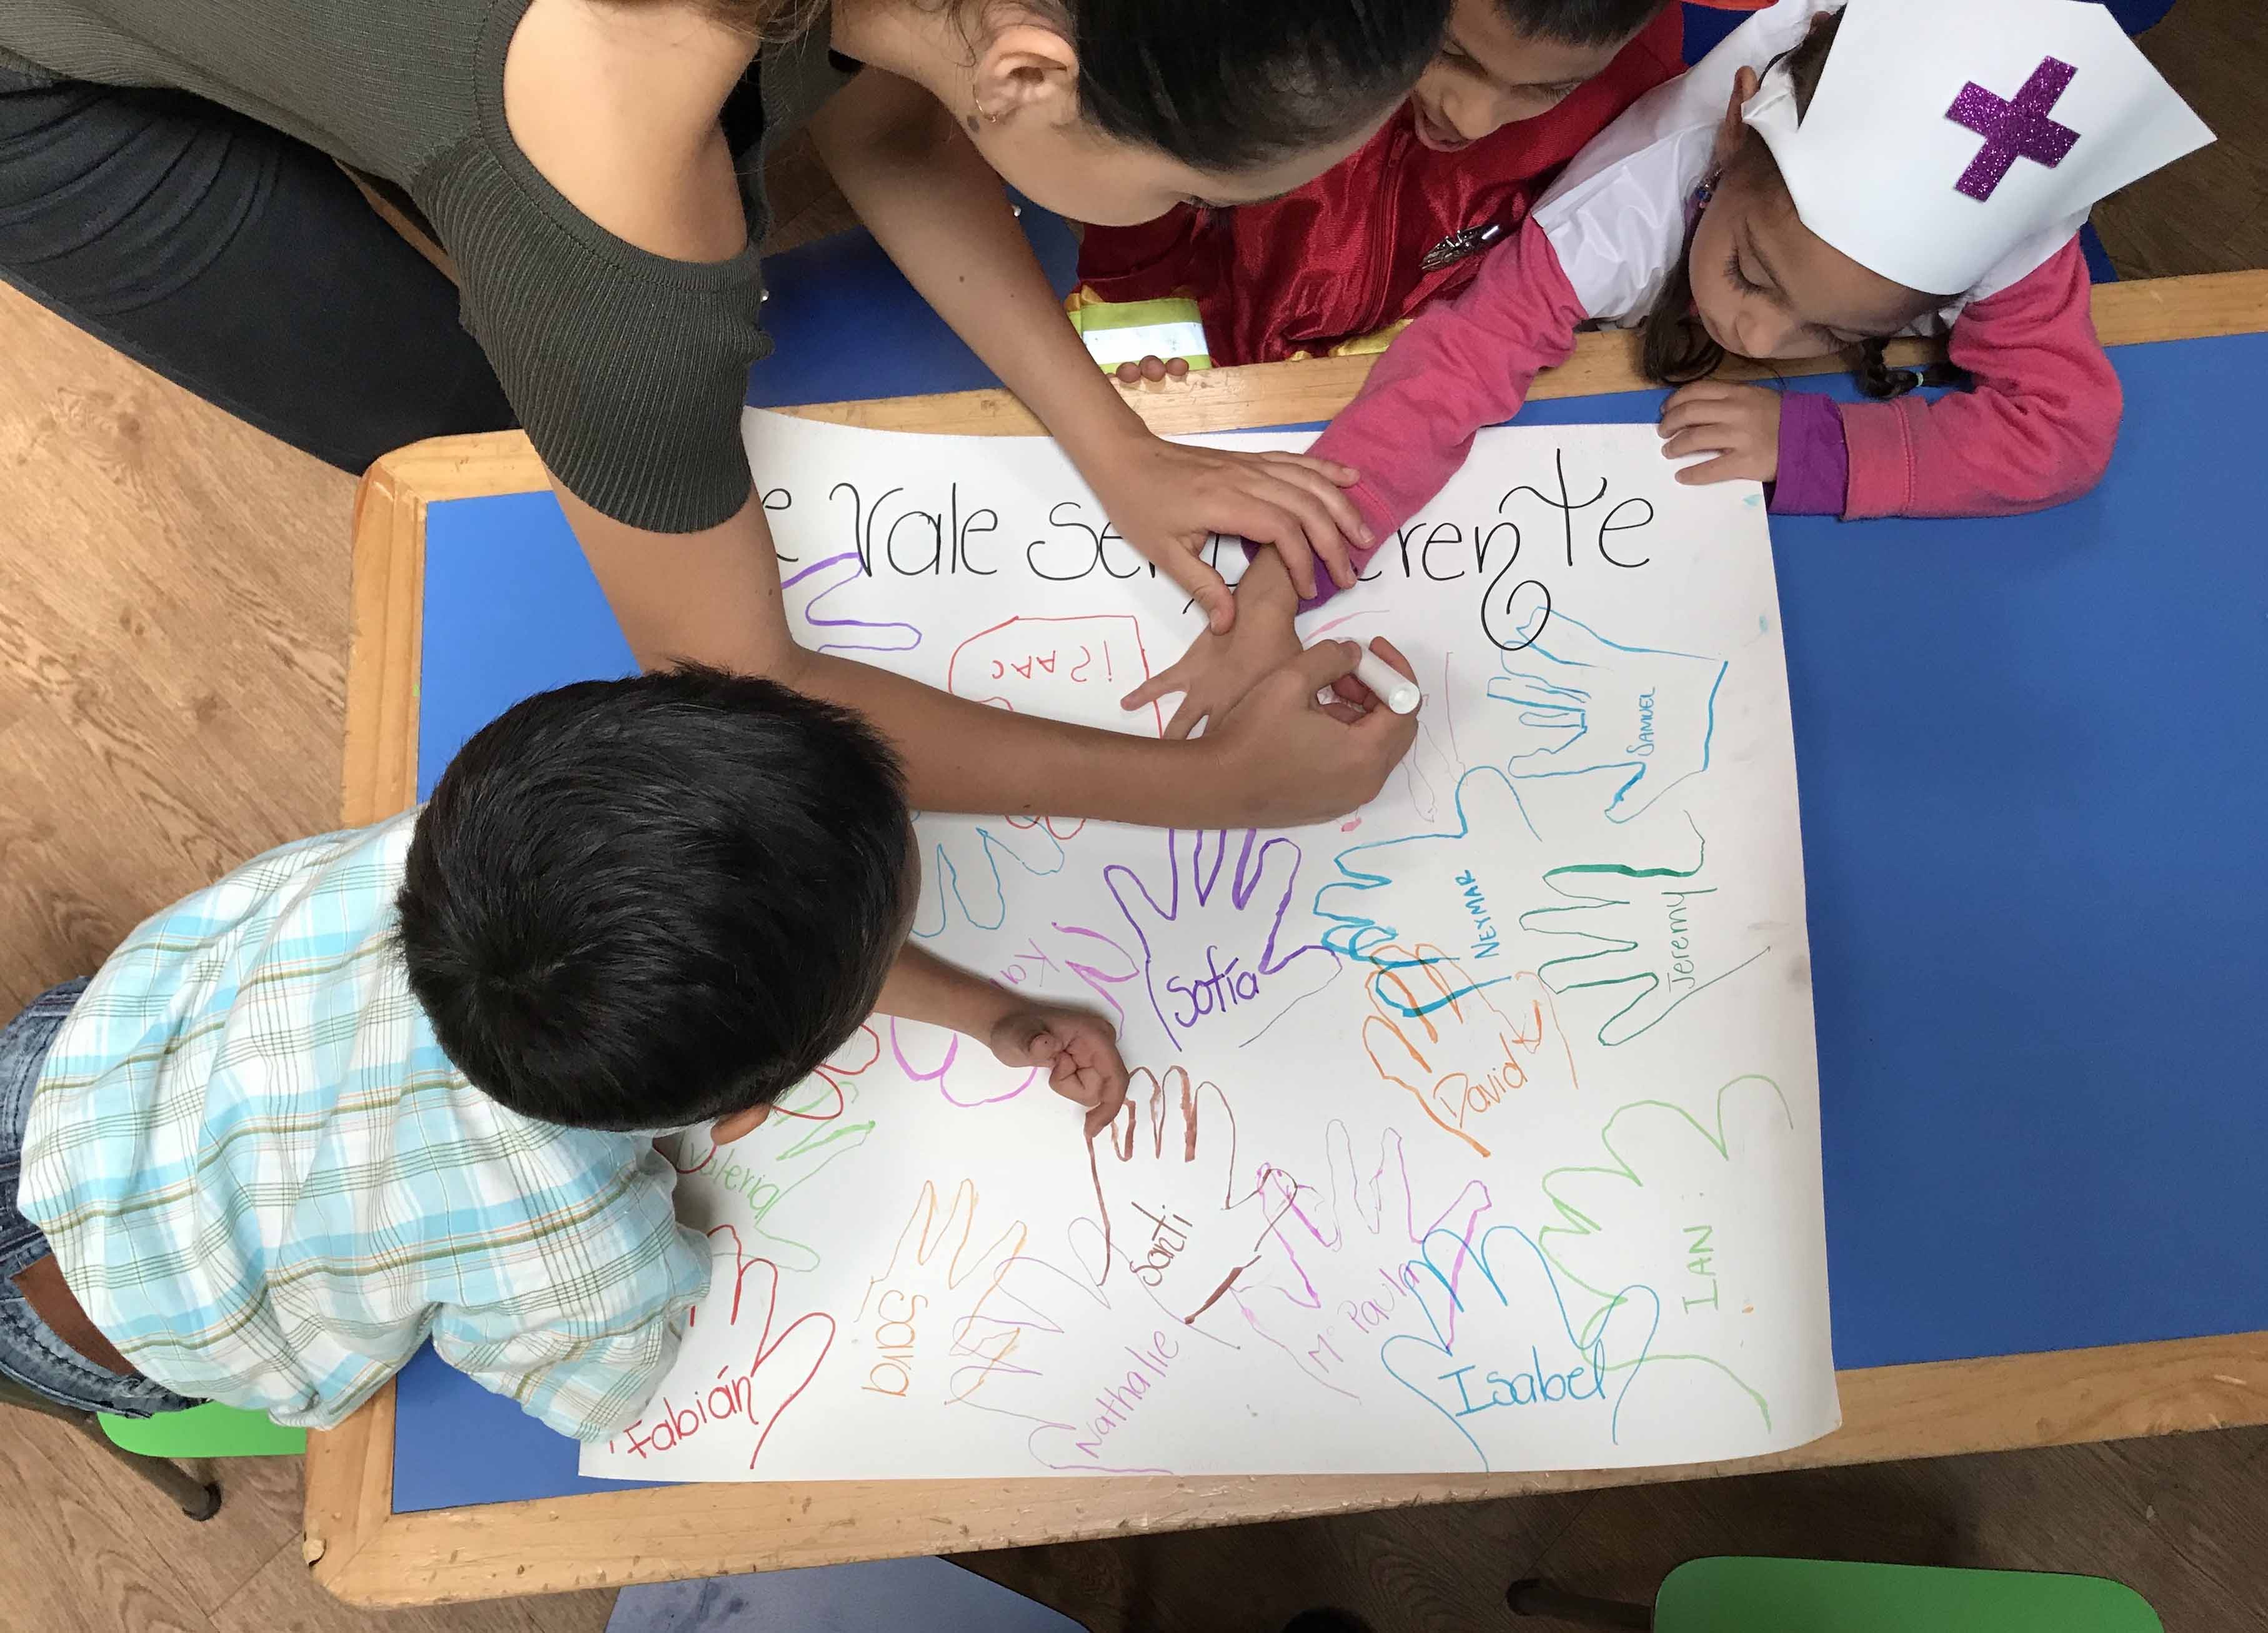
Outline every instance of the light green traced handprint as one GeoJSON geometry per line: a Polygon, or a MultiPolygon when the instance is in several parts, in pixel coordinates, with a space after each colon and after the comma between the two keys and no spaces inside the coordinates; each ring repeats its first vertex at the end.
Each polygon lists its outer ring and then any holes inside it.
{"type": "Polygon", "coordinates": [[[1587,950],[1540,961],[1537,971],[1555,995],[1594,988],[1628,988],[1621,1006],[1599,1026],[1596,1035],[1602,1045],[1623,1045],[1657,1025],[1681,1004],[1764,955],[1771,946],[1755,945],[1753,927],[1719,895],[1717,885],[1705,881],[1706,843],[1688,814],[1697,850],[1691,867],[1645,867],[1604,863],[1565,865],[1546,871],[1543,882],[1574,905],[1530,909],[1519,916],[1521,929],[1540,935],[1573,938],[1590,945],[1587,950]]]}
{"type": "MultiPolygon", "coordinates": [[[[1639,1100],[1617,1109],[1601,1132],[1604,1162],[1551,1169],[1542,1181],[1553,1217],[1536,1238],[1574,1302],[1584,1301],[1583,1333],[1602,1325],[1631,1284],[1650,1286],[1660,1298],[1660,1330],[1651,1365],[1679,1363],[1719,1374],[1727,1405],[1771,1423],[1771,1401],[1751,1379],[1768,1372],[1774,1347],[1786,1342],[1778,1299],[1790,1255],[1822,1228],[1808,1190],[1793,1182],[1809,1159],[1797,1146],[1794,1118],[1776,1083],[1751,1074],[1722,1086],[1705,1118],[1664,1100],[1639,1100]]],[[[1687,1378],[1674,1409],[1689,1414],[1695,1407],[1698,1379],[1687,1378]]]]}
{"type": "Polygon", "coordinates": [[[681,1176],[701,1178],[700,1195],[680,1210],[704,1225],[733,1223],[749,1252],[774,1262],[783,1269],[806,1271],[818,1268],[821,1256],[814,1247],[783,1232],[794,1227],[789,1199],[836,1159],[864,1144],[875,1126],[874,1119],[853,1117],[859,1078],[878,1065],[883,1056],[881,1041],[870,1022],[810,1078],[784,1093],[762,1127],[723,1147],[711,1143],[706,1124],[663,1142],[663,1151],[681,1176]]]}

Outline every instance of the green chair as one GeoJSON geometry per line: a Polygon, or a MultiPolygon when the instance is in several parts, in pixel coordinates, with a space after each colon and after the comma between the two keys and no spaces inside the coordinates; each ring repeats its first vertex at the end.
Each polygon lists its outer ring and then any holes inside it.
{"type": "Polygon", "coordinates": [[[1514,1583],[1506,1599],[1515,1616],[1550,1617],[1594,1626],[1647,1629],[1654,1633],[2164,1633],[2160,1618],[2134,1590],[2106,1578],[2059,1574],[1754,1557],[1714,1557],[1687,1562],[1664,1578],[1653,1607],[1569,1594],[1535,1578],[1514,1583]]]}
{"type": "Polygon", "coordinates": [[[300,1455],[306,1451],[306,1431],[276,1424],[264,1414],[210,1401],[188,1409],[137,1419],[100,1414],[101,1429],[114,1445],[139,1455],[178,1459],[198,1459],[300,1455]]]}
{"type": "Polygon", "coordinates": [[[217,1482],[200,1480],[173,1460],[294,1454],[305,1451],[305,1431],[277,1427],[263,1415],[211,1403],[147,1419],[131,1419],[84,1411],[55,1401],[0,1376],[0,1405],[18,1407],[70,1423],[98,1445],[177,1504],[187,1517],[200,1521],[210,1519],[221,1507],[222,1493],[217,1482]]]}

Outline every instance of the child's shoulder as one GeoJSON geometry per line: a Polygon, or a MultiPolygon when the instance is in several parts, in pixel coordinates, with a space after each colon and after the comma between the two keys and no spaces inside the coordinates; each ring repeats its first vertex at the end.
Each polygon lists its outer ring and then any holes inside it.
{"type": "Polygon", "coordinates": [[[1617,325],[1642,318],[1683,248],[1686,202],[1709,171],[1715,136],[1741,68],[1760,69],[1802,39],[1813,18],[1840,0],[1780,0],[1747,18],[1689,70],[1648,92],[1581,151],[1540,199],[1533,212],[1587,313],[1602,322],[1617,325]]]}

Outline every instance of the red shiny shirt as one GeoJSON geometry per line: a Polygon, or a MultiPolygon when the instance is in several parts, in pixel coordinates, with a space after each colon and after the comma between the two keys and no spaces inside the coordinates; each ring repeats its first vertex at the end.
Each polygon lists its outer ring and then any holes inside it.
{"type": "Polygon", "coordinates": [[[1078,267],[1081,282],[1107,301],[1130,301],[1189,293],[1198,300],[1212,360],[1220,365],[1280,360],[1302,351],[1314,355],[1414,314],[1437,296],[1456,293],[1471,282],[1484,257],[1474,254],[1427,271],[1423,264],[1429,253],[1460,231],[1498,226],[1498,244],[1510,238],[1562,166],[1643,93],[1683,70],[1682,7],[1669,4],[1602,73],[1544,115],[1507,126],[1453,154],[1436,152],[1419,143],[1406,105],[1356,154],[1304,187],[1267,203],[1214,212],[1183,207],[1136,228],[1087,228],[1078,267]]]}

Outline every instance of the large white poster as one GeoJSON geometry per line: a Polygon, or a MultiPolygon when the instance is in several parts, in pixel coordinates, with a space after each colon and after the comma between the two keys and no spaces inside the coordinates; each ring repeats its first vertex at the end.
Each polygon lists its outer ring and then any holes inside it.
{"type": "MultiPolygon", "coordinates": [[[[1388,636],[1413,658],[1426,692],[1418,743],[1377,801],[1345,820],[1292,832],[1141,830],[1094,822],[924,816],[923,944],[999,981],[1109,1013],[1136,1076],[1127,1118],[1089,1146],[1077,1109],[968,1039],[878,1017],[763,1129],[725,1150],[684,1140],[681,1214],[711,1237],[715,1276],[669,1380],[633,1430],[583,1454],[585,1473],[652,1480],[1587,1468],[1730,1458],[1793,1445],[1834,1428],[1815,1065],[1795,773],[1766,514],[1753,484],[1681,488],[1650,426],[1490,430],[1460,476],[1376,558],[1374,577],[1304,621],[1306,637],[1388,636]]],[[[747,428],[803,638],[996,706],[1155,734],[1169,710],[1123,713],[1120,696],[1181,653],[1199,621],[1123,540],[1051,442],[883,434],[753,414],[747,428]]],[[[1244,436],[1223,444],[1296,448],[1304,436],[1244,436]]]]}

